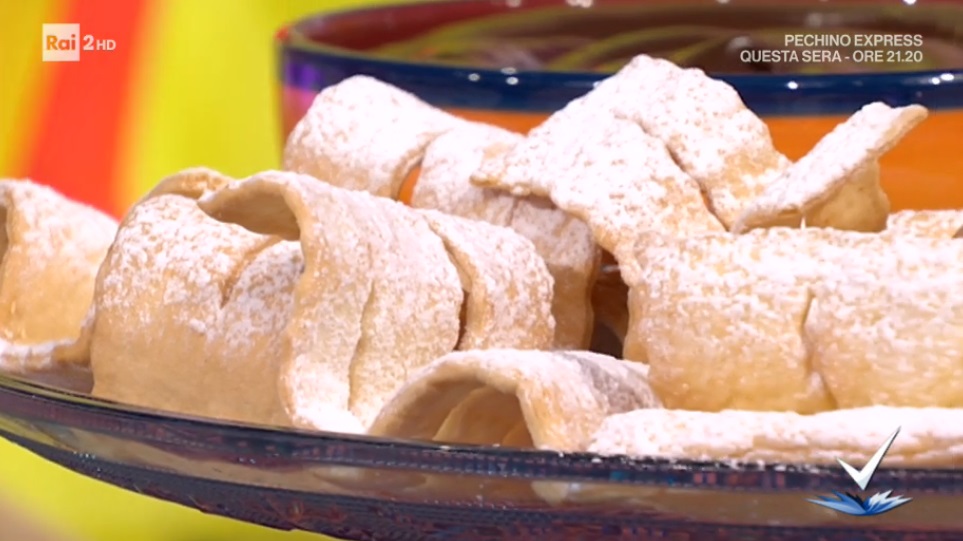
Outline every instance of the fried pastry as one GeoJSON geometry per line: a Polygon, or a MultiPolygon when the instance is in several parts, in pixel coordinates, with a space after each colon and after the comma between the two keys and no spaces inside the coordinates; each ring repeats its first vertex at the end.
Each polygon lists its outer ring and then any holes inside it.
{"type": "Polygon", "coordinates": [[[804,327],[804,333],[811,348],[812,364],[840,407],[849,408],[876,405],[927,407],[963,407],[963,367],[959,353],[963,348],[963,301],[958,293],[963,290],[963,246],[951,239],[895,238],[875,253],[853,250],[851,257],[859,263],[823,277],[811,287],[814,297],[804,327]]]}
{"type": "Polygon", "coordinates": [[[301,426],[316,427],[328,422],[326,412],[330,405],[340,409],[344,403],[365,427],[389,395],[411,377],[411,372],[456,348],[460,336],[494,347],[549,347],[554,330],[550,312],[551,278],[530,242],[507,229],[445,215],[415,211],[393,201],[364,193],[335,188],[303,175],[267,172],[215,193],[201,201],[201,207],[214,217],[260,232],[299,238],[307,265],[295,291],[295,311],[285,333],[291,350],[281,367],[281,393],[291,417],[301,426]],[[492,317],[494,309],[502,317],[517,312],[510,331],[492,317]],[[459,269],[468,277],[469,291],[464,295],[459,269]],[[368,253],[351,253],[352,246],[362,246],[368,253]],[[466,321],[462,330],[460,315],[464,305],[466,321]]]}
{"type": "Polygon", "coordinates": [[[585,221],[601,247],[615,254],[619,253],[619,246],[630,241],[641,232],[653,230],[682,235],[724,230],[722,224],[710,213],[703,200],[699,185],[676,165],[663,143],[646,134],[637,124],[593,111],[570,106],[534,129],[523,141],[501,157],[482,165],[472,178],[472,182],[483,187],[496,187],[518,195],[532,194],[549,197],[560,208],[585,221]]]}
{"type": "Polygon", "coordinates": [[[432,209],[466,218],[483,221],[501,226],[509,226],[514,211],[520,199],[498,190],[475,188],[469,181],[471,175],[487,156],[497,156],[521,141],[523,136],[497,127],[479,123],[467,123],[440,135],[427,145],[417,181],[412,188],[410,203],[415,208],[432,209]]]}
{"type": "Polygon", "coordinates": [[[638,408],[659,407],[659,401],[648,387],[645,367],[622,362],[607,356],[586,352],[555,352],[489,349],[482,351],[466,351],[449,354],[423,369],[390,400],[371,426],[370,433],[377,436],[398,437],[459,443],[514,445],[563,451],[583,450],[592,434],[606,416],[638,408]]]}
{"type": "Polygon", "coordinates": [[[592,308],[589,299],[598,266],[600,252],[586,224],[555,206],[550,200],[540,197],[516,197],[498,190],[474,187],[469,178],[485,158],[504,152],[522,139],[520,135],[495,127],[477,123],[470,123],[439,136],[428,146],[421,168],[421,173],[412,191],[411,205],[417,208],[435,209],[446,213],[509,227],[530,240],[546,263],[554,281],[552,311],[556,324],[554,347],[558,349],[581,349],[588,346],[593,326],[592,308]]]}
{"type": "Polygon", "coordinates": [[[231,420],[346,432],[363,432],[384,402],[416,370],[455,348],[462,330],[461,306],[468,306],[465,328],[472,341],[496,347],[549,347],[552,339],[551,278],[531,243],[508,229],[439,214],[426,214],[370,194],[337,188],[305,175],[270,171],[236,182],[211,170],[189,170],[167,179],[128,214],[98,276],[95,321],[90,327],[96,395],[139,405],[231,420]],[[519,312],[510,330],[491,317],[493,309],[501,315],[519,312]],[[455,259],[473,279],[466,300],[455,259]]]}
{"type": "Polygon", "coordinates": [[[878,450],[879,445],[899,429],[899,435],[885,457],[889,466],[934,467],[963,467],[963,410],[955,408],[901,408],[876,406],[871,407],[838,410],[806,415],[789,412],[724,411],[709,412],[663,409],[644,409],[608,417],[594,435],[588,447],[588,451],[605,455],[628,455],[704,461],[731,461],[808,464],[835,464],[839,459],[859,465],[878,450]]]}
{"type": "Polygon", "coordinates": [[[414,370],[455,348],[463,325],[458,316],[466,300],[456,267],[451,263],[444,241],[434,234],[429,223],[400,204],[385,200],[380,202],[364,192],[340,192],[350,202],[356,223],[365,224],[370,229],[367,235],[371,245],[373,282],[362,316],[362,335],[352,359],[350,383],[352,391],[350,408],[367,427],[382,405],[386,395],[394,391],[399,382],[407,381],[414,370]]]}
{"type": "Polygon", "coordinates": [[[882,404],[894,406],[958,406],[961,394],[954,383],[959,377],[955,329],[959,326],[956,294],[963,286],[963,246],[954,240],[912,236],[869,234],[821,228],[773,228],[736,236],[718,233],[683,239],[652,233],[639,239],[635,260],[622,271],[630,283],[630,326],[625,345],[625,358],[650,363],[650,382],[668,407],[712,411],[725,409],[786,410],[807,413],[837,407],[855,407],[882,404]]]}
{"type": "MultiPolygon", "coordinates": [[[[735,90],[724,82],[712,79],[699,69],[683,69],[667,61],[639,55],[615,75],[601,82],[597,87],[551,117],[508,153],[485,160],[472,177],[478,186],[502,188],[518,195],[531,193],[550,196],[562,208],[582,217],[579,201],[592,199],[584,191],[589,184],[594,190],[608,182],[589,181],[590,176],[574,167],[580,197],[567,198],[555,193],[572,168],[573,161],[594,159],[605,165],[622,160],[612,152],[619,143],[616,139],[579,146],[581,129],[594,122],[615,119],[636,124],[652,142],[634,144],[637,152],[660,163],[650,147],[661,143],[679,171],[700,186],[710,210],[730,231],[741,232],[758,227],[807,225],[861,231],[883,230],[890,203],[880,186],[878,159],[926,116],[926,109],[918,105],[896,108],[877,103],[866,106],[824,138],[807,156],[794,165],[774,148],[766,123],[748,110],[735,90]]],[[[664,175],[648,170],[646,175],[664,185],[664,175]]],[[[599,241],[609,251],[617,252],[610,239],[599,241]]],[[[615,209],[629,205],[614,196],[615,209]]]]}
{"type": "Polygon", "coordinates": [[[141,201],[165,195],[177,195],[191,199],[196,200],[233,182],[234,180],[212,169],[205,167],[195,167],[182,170],[161,180],[143,197],[141,201]]]}
{"type": "Polygon", "coordinates": [[[587,349],[592,337],[595,320],[591,298],[600,267],[601,251],[595,241],[591,231],[584,221],[560,209],[548,199],[535,196],[520,198],[513,212],[509,226],[513,230],[531,241],[544,261],[553,279],[552,311],[556,330],[553,345],[554,349],[587,349]]]}
{"type": "Polygon", "coordinates": [[[60,374],[70,379],[72,373],[85,367],[88,358],[81,330],[89,316],[97,271],[115,235],[117,226],[113,219],[90,207],[70,200],[50,188],[25,180],[0,180],[0,219],[3,223],[0,251],[2,258],[0,269],[0,371],[58,382],[60,374]]]}
{"type": "Polygon", "coordinates": [[[555,322],[551,312],[552,278],[531,242],[509,229],[445,214],[437,211],[423,210],[417,214],[423,217],[433,232],[441,238],[447,251],[462,277],[462,287],[465,291],[464,308],[464,325],[457,346],[459,350],[485,349],[510,344],[519,349],[548,349],[554,341],[555,322]],[[479,237],[487,238],[487,242],[478,242],[479,237]]]}
{"type": "Polygon", "coordinates": [[[918,105],[893,108],[881,102],[866,105],[820,140],[810,152],[790,167],[745,209],[731,230],[740,232],[759,227],[782,226],[797,226],[805,220],[806,225],[871,232],[884,230],[890,208],[888,199],[880,187],[877,160],[894,146],[913,128],[926,118],[928,110],[918,105]]]}
{"type": "Polygon", "coordinates": [[[293,308],[291,293],[303,265],[297,243],[257,234],[210,218],[196,205],[196,196],[232,183],[231,179],[208,169],[191,169],[168,177],[131,209],[123,221],[98,275],[95,300],[96,318],[92,326],[90,348],[95,396],[134,405],[236,421],[291,426],[276,391],[281,332],[293,308]]]}
{"type": "Polygon", "coordinates": [[[790,165],[789,160],[775,149],[767,125],[746,107],[736,90],[723,81],[709,77],[700,69],[679,67],[666,60],[640,55],[635,57],[616,74],[604,80],[583,98],[584,107],[596,113],[605,112],[638,124],[650,135],[663,142],[681,169],[701,185],[713,212],[727,228],[734,224],[747,202],[760,195],[772,180],[790,165]]]}
{"type": "MultiPolygon", "coordinates": [[[[905,432],[893,454],[898,464],[958,466],[963,388],[959,351],[963,350],[963,252],[961,211],[905,211],[891,215],[880,185],[880,158],[928,114],[923,107],[869,104],[839,125],[794,165],[774,148],[766,125],[748,110],[735,90],[701,72],[642,55],[524,136],[450,115],[397,88],[361,75],[322,91],[285,145],[284,171],[267,171],[237,182],[210,169],[190,169],[169,177],[133,207],[117,231],[108,219],[29,183],[0,182],[0,207],[6,220],[0,318],[0,369],[18,371],[91,362],[95,396],[146,407],[258,424],[468,444],[695,459],[830,463],[835,457],[862,457],[902,424],[905,432]],[[626,360],[584,351],[592,337],[596,309],[626,360]],[[395,200],[411,187],[410,207],[395,200]]],[[[554,502],[591,495],[573,482],[537,482],[504,486],[554,502]]],[[[368,482],[364,475],[350,470],[332,474],[348,485],[368,482]]],[[[427,478],[408,472],[394,482],[419,487],[427,478]]]]}
{"type": "Polygon", "coordinates": [[[254,231],[299,240],[306,265],[294,291],[295,309],[286,329],[280,369],[280,396],[295,425],[310,428],[332,427],[331,420],[350,411],[344,423],[353,418],[356,432],[362,431],[366,420],[381,407],[379,402],[405,380],[407,370],[427,363],[454,348],[458,335],[462,292],[458,277],[439,238],[413,229],[424,223],[404,222],[389,200],[380,200],[363,193],[336,189],[307,176],[269,172],[258,175],[202,200],[201,207],[218,220],[239,224],[254,231]],[[402,246],[402,237],[413,245],[402,246]]]}
{"type": "Polygon", "coordinates": [[[651,385],[667,407],[712,411],[725,409],[776,410],[811,412],[833,408],[832,397],[810,365],[808,349],[801,332],[810,303],[809,285],[818,271],[813,266],[814,243],[796,230],[772,229],[740,238],[724,232],[683,238],[651,233],[639,237],[633,263],[622,270],[630,286],[630,320],[624,348],[625,359],[649,363],[651,385]]]}
{"type": "Polygon", "coordinates": [[[952,238],[963,225],[963,210],[955,209],[946,210],[903,210],[888,215],[886,233],[911,235],[938,238],[952,238]]]}
{"type": "Polygon", "coordinates": [[[890,209],[890,202],[880,183],[880,169],[877,161],[873,161],[860,167],[837,182],[835,186],[827,182],[826,195],[814,198],[823,200],[812,204],[807,212],[802,215],[802,223],[807,227],[829,227],[837,229],[865,232],[878,232],[885,229],[890,209]]]}
{"type": "Polygon", "coordinates": [[[433,138],[465,122],[429,105],[412,94],[367,76],[355,75],[327,88],[318,95],[305,115],[294,128],[284,148],[283,169],[310,175],[339,187],[367,192],[384,197],[395,198],[408,174],[421,160],[426,146],[433,138]]]}

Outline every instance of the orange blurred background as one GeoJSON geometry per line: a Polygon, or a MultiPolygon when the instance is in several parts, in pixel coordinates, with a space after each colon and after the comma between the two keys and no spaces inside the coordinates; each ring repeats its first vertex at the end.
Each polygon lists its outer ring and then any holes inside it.
{"type": "MultiPolygon", "coordinates": [[[[310,13],[372,2],[347,0],[0,0],[0,178],[29,178],[54,186],[68,196],[97,206],[117,216],[161,178],[183,168],[203,164],[237,177],[278,166],[280,147],[272,36],[281,25],[310,13]],[[41,28],[43,23],[80,23],[81,33],[117,42],[114,51],[84,51],[79,62],[41,62],[41,28]]],[[[45,462],[5,442],[0,442],[0,503],[77,541],[137,540],[142,541],[296,540],[320,538],[307,534],[278,532],[214,517],[128,493],[76,475],[45,462]]],[[[3,531],[0,541],[6,541],[11,532],[3,531]]]]}

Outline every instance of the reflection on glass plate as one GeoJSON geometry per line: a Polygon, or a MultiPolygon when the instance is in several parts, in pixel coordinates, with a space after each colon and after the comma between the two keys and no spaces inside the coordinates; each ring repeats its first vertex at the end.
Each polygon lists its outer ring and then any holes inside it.
{"type": "Polygon", "coordinates": [[[671,462],[493,448],[451,446],[269,429],[174,416],[125,407],[15,379],[0,377],[0,435],[74,471],[141,493],[217,514],[280,529],[298,529],[358,540],[489,539],[555,539],[792,540],[957,540],[963,537],[958,511],[963,503],[963,470],[880,470],[873,478],[870,493],[888,490],[912,501],[875,516],[855,516],[807,501],[836,492],[853,494],[852,478],[842,469],[786,465],[751,465],[671,462]]]}

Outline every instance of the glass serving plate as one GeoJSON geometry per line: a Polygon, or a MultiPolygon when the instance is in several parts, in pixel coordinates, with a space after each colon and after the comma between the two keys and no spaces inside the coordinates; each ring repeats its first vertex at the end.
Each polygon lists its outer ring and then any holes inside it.
{"type": "Polygon", "coordinates": [[[841,468],[798,465],[703,463],[434,444],[272,429],[167,414],[115,404],[31,382],[0,376],[0,435],[41,456],[77,472],[137,492],[214,514],[280,529],[296,529],[356,540],[586,540],[611,539],[696,541],[747,540],[816,541],[963,540],[963,470],[879,469],[870,489],[891,490],[914,500],[888,513],[870,517],[853,517],[815,505],[806,500],[835,491],[851,491],[852,481],[841,468]]]}

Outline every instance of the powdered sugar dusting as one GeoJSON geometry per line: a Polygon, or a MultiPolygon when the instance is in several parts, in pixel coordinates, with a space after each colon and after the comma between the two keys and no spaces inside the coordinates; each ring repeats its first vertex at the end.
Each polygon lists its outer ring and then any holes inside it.
{"type": "Polygon", "coordinates": [[[908,132],[926,117],[926,109],[917,105],[893,108],[879,101],[865,106],[821,139],[810,152],[790,167],[757,198],[749,204],[733,230],[741,231],[789,213],[803,214],[814,205],[823,202],[859,171],[877,159],[891,148],[908,132]]]}
{"type": "MultiPolygon", "coordinates": [[[[241,271],[232,288],[217,321],[224,347],[237,354],[239,359],[256,346],[255,341],[267,338],[270,342],[269,350],[276,353],[280,348],[280,338],[293,313],[294,301],[294,288],[304,269],[303,257],[298,243],[289,241],[278,241],[257,254],[241,271]]],[[[199,321],[199,328],[204,328],[207,323],[199,321]]]]}
{"type": "Polygon", "coordinates": [[[0,194],[7,212],[14,214],[15,223],[10,224],[15,230],[16,241],[38,253],[55,254],[61,259],[58,264],[67,266],[70,271],[76,271],[88,276],[95,273],[117,230],[117,222],[93,207],[68,199],[51,188],[25,180],[0,180],[0,194]]]}
{"type": "Polygon", "coordinates": [[[595,283],[600,263],[601,253],[587,224],[554,205],[550,200],[535,196],[530,196],[519,200],[511,219],[511,228],[531,241],[544,261],[553,279],[552,313],[555,321],[554,349],[582,349],[588,347],[594,327],[591,299],[591,291],[595,283]]]}
{"type": "Polygon", "coordinates": [[[0,334],[7,345],[0,354],[0,369],[28,370],[54,361],[42,352],[52,353],[57,346],[77,339],[92,299],[96,274],[116,231],[116,222],[93,208],[69,200],[52,189],[26,180],[0,180],[0,204],[3,210],[4,226],[2,280],[0,287],[0,313],[0,334]]]}
{"type": "Polygon", "coordinates": [[[732,410],[716,413],[671,409],[640,409],[632,412],[608,416],[594,434],[588,446],[590,452],[606,455],[622,455],[702,460],[780,460],[781,456],[765,452],[769,449],[756,449],[755,435],[768,433],[780,439],[788,435],[790,439],[797,439],[792,421],[799,417],[796,413],[758,412],[732,410]]]}
{"type": "Polygon", "coordinates": [[[889,215],[887,225],[887,233],[930,237],[937,238],[952,238],[963,225],[963,209],[949,209],[945,210],[902,210],[889,215]]]}
{"type": "Polygon", "coordinates": [[[359,221],[366,220],[373,246],[373,264],[370,271],[374,276],[372,293],[365,308],[362,324],[363,334],[351,366],[352,397],[351,409],[366,427],[388,399],[409,378],[411,373],[454,349],[458,340],[460,325],[459,315],[463,300],[462,285],[457,271],[450,260],[444,244],[417,212],[397,202],[359,192],[341,192],[346,204],[351,205],[359,221]]]}
{"type": "Polygon", "coordinates": [[[631,241],[639,232],[653,230],[683,235],[706,231],[722,231],[723,227],[704,205],[698,184],[678,168],[661,142],[647,135],[635,124],[571,105],[552,117],[534,131],[505,157],[503,174],[497,182],[531,184],[533,193],[547,192],[556,205],[585,221],[592,230],[599,245],[613,253],[619,253],[619,246],[631,241]]]}
{"type": "MultiPolygon", "coordinates": [[[[131,208],[101,269],[96,298],[96,322],[91,340],[91,359],[97,396],[149,407],[248,422],[286,424],[276,391],[277,350],[262,347],[277,337],[276,325],[265,324],[260,318],[270,314],[252,314],[246,307],[247,294],[256,292],[257,279],[251,274],[268,267],[276,278],[282,277],[283,258],[268,263],[261,258],[276,258],[276,240],[208,217],[192,198],[161,191],[131,208]],[[209,391],[214,385],[219,389],[216,394],[209,391]]],[[[283,300],[274,298],[275,308],[283,314],[283,300]]],[[[175,175],[164,182],[180,182],[175,175]]]]}
{"type": "Polygon", "coordinates": [[[809,412],[840,405],[861,406],[882,402],[900,406],[955,406],[963,391],[955,388],[957,355],[963,348],[952,331],[963,323],[957,321],[956,292],[963,289],[957,276],[963,276],[963,246],[951,239],[854,233],[828,229],[798,229],[775,228],[735,237],[723,233],[680,239],[652,233],[638,239],[637,267],[628,267],[633,307],[625,357],[649,362],[652,384],[669,407],[715,411],[721,409],[782,409],[809,412]]]}
{"type": "MultiPolygon", "coordinates": [[[[421,371],[395,395],[372,425],[372,435],[411,437],[414,431],[426,428],[408,425],[411,420],[423,419],[420,408],[441,404],[456,404],[471,398],[476,387],[467,384],[475,382],[501,392],[517,397],[524,422],[537,448],[561,451],[575,451],[583,449],[589,438],[606,416],[631,409],[657,406],[644,378],[638,372],[624,369],[623,363],[608,356],[576,354],[567,355],[541,351],[525,351],[506,349],[454,352],[443,357],[421,371]]],[[[460,432],[484,431],[485,427],[471,427],[472,418],[485,418],[481,412],[475,415],[470,412],[462,415],[469,427],[460,432]]],[[[485,401],[476,401],[471,405],[480,410],[490,406],[485,401]]],[[[445,416],[430,415],[439,419],[436,430],[444,424],[445,416]]]]}
{"type": "Polygon", "coordinates": [[[790,164],[789,160],[775,150],[767,125],[746,107],[736,90],[723,81],[710,78],[701,70],[693,68],[683,69],[665,60],[639,55],[613,76],[603,81],[585,97],[585,107],[598,112],[606,112],[637,123],[650,135],[662,141],[683,170],[701,184],[707,193],[716,214],[725,225],[732,226],[747,201],[761,194],[767,185],[790,164]]]}
{"type": "Polygon", "coordinates": [[[421,214],[435,233],[443,239],[451,257],[469,279],[470,287],[466,300],[467,305],[465,326],[459,348],[463,350],[493,348],[550,349],[554,338],[555,322],[551,312],[553,281],[545,264],[530,241],[507,228],[422,209],[421,214]]]}
{"type": "Polygon", "coordinates": [[[864,408],[845,409],[808,415],[785,412],[724,411],[713,413],[680,410],[644,409],[608,417],[592,438],[588,451],[606,455],[622,455],[699,460],[737,460],[741,462],[835,464],[837,458],[861,464],[899,427],[900,433],[887,454],[886,463],[892,466],[959,466],[963,460],[963,409],[899,408],[876,406],[864,408]]]}
{"type": "Polygon", "coordinates": [[[583,171],[576,173],[578,166],[574,167],[571,174],[558,178],[552,196],[556,204],[587,221],[592,228],[600,245],[616,254],[620,246],[634,238],[639,232],[653,230],[680,235],[723,230],[722,226],[704,205],[697,185],[674,164],[662,144],[637,128],[625,126],[621,120],[587,126],[584,133],[586,145],[577,154],[583,171]],[[606,142],[606,152],[599,154],[588,149],[606,142]],[[595,185],[579,179],[608,179],[595,185]]]}
{"type": "Polygon", "coordinates": [[[19,344],[0,339],[0,371],[16,375],[29,375],[34,372],[46,370],[55,367],[59,364],[54,357],[55,351],[59,348],[68,346],[72,344],[72,340],[49,341],[37,344],[19,344]]]}
{"type": "Polygon", "coordinates": [[[9,301],[15,305],[4,311],[14,318],[4,322],[4,334],[9,339],[34,343],[76,337],[91,301],[94,278],[117,229],[117,222],[95,209],[69,200],[52,189],[26,180],[1,180],[0,185],[0,199],[6,218],[3,288],[9,301]]]}
{"type": "Polygon", "coordinates": [[[324,419],[340,419],[338,427],[354,426],[356,432],[363,428],[356,418],[352,423],[349,409],[351,364],[362,335],[362,319],[365,305],[371,294],[372,239],[362,217],[353,212],[341,194],[346,192],[305,175],[268,171],[239,182],[233,188],[220,190],[203,201],[204,208],[213,215],[228,216],[242,224],[246,221],[260,223],[265,206],[279,209],[278,223],[286,229],[292,216],[299,229],[298,235],[305,268],[294,289],[294,310],[285,332],[285,357],[280,361],[281,398],[292,421],[298,426],[323,430],[331,428],[324,419]]]}
{"type": "Polygon", "coordinates": [[[471,182],[477,186],[495,188],[507,191],[516,196],[534,195],[544,197],[550,197],[556,173],[564,170],[565,164],[554,162],[556,139],[578,140],[578,133],[572,130],[573,123],[569,121],[569,117],[576,109],[578,100],[576,100],[531,130],[526,137],[512,146],[508,151],[487,154],[471,177],[471,182]]]}
{"type": "MultiPolygon", "coordinates": [[[[267,194],[282,194],[299,222],[306,269],[295,291],[295,312],[288,330],[293,354],[281,376],[289,392],[290,410],[296,421],[315,428],[327,428],[319,412],[331,413],[345,401],[361,425],[379,409],[386,395],[407,379],[407,373],[453,347],[458,334],[462,287],[443,245],[416,212],[386,199],[331,187],[303,175],[268,172],[211,195],[203,203],[212,215],[230,215],[242,221],[252,213],[224,212],[227,205],[254,204],[267,194]],[[369,259],[359,264],[358,253],[350,253],[353,246],[364,250],[369,259]]],[[[509,310],[522,310],[527,306],[525,293],[548,306],[551,296],[551,281],[530,243],[507,229],[440,214],[435,218],[462,222],[472,245],[488,245],[477,240],[491,238],[491,247],[506,251],[490,260],[530,273],[541,266],[535,277],[544,280],[544,287],[534,292],[521,291],[500,305],[509,310]],[[513,250],[531,253],[531,262],[508,258],[513,250]],[[505,233],[494,237],[486,227],[505,233]]],[[[507,280],[485,284],[488,290],[500,295],[529,283],[518,274],[507,280]]],[[[539,327],[527,326],[524,332],[542,336],[539,327]]],[[[544,317],[552,321],[546,307],[544,317]]]]}
{"type": "Polygon", "coordinates": [[[467,218],[485,221],[497,225],[508,226],[518,199],[498,190],[474,187],[469,180],[471,175],[480,165],[485,157],[500,155],[499,149],[508,149],[522,140],[522,136],[496,127],[478,123],[468,123],[439,136],[428,146],[421,167],[421,173],[412,193],[411,202],[412,207],[432,209],[467,218]]]}
{"type": "MultiPolygon", "coordinates": [[[[207,300],[212,310],[220,304],[221,289],[220,282],[227,279],[241,254],[254,247],[261,239],[256,235],[236,226],[225,226],[208,218],[191,200],[177,196],[162,196],[157,203],[140,206],[131,221],[142,221],[149,224],[150,233],[143,228],[128,229],[119,245],[120,252],[117,259],[112,259],[112,264],[122,267],[116,277],[126,277],[128,269],[122,268],[126,265],[134,266],[135,261],[148,262],[157,270],[176,269],[182,273],[163,282],[161,302],[166,305],[185,304],[203,304],[203,299],[207,300]],[[196,297],[199,291],[207,292],[202,297],[196,297]]],[[[103,308],[111,308],[114,302],[125,303],[129,301],[121,295],[104,298],[103,308]]],[[[189,311],[184,311],[184,322],[190,324],[191,317],[189,311]]]]}
{"type": "Polygon", "coordinates": [[[485,159],[492,160],[502,155],[523,139],[520,135],[480,123],[471,123],[441,135],[429,145],[422,163],[422,171],[412,195],[412,206],[431,209],[511,228],[532,241],[538,253],[545,261],[554,280],[552,311],[556,324],[554,347],[559,348],[581,348],[587,346],[593,323],[588,291],[593,283],[598,264],[599,252],[590,230],[585,223],[555,206],[550,200],[535,196],[519,198],[495,189],[476,187],[470,183],[470,178],[485,159]]]}
{"type": "Polygon", "coordinates": [[[815,299],[805,326],[805,334],[813,349],[813,367],[819,371],[841,408],[871,405],[963,407],[963,373],[959,361],[963,351],[963,296],[963,248],[958,241],[907,236],[868,242],[850,251],[850,262],[840,266],[840,272],[825,275],[813,287],[815,299]]]}
{"type": "Polygon", "coordinates": [[[359,76],[348,78],[322,91],[291,133],[285,147],[283,161],[285,169],[307,174],[337,186],[392,198],[396,197],[406,175],[420,160],[427,144],[440,134],[461,124],[462,120],[429,105],[412,94],[367,76],[359,76]]]}
{"type": "Polygon", "coordinates": [[[714,411],[725,408],[815,411],[832,407],[832,400],[824,387],[812,385],[807,349],[800,332],[809,303],[808,282],[818,271],[818,262],[804,236],[777,229],[739,239],[725,232],[678,239],[652,233],[638,238],[641,282],[630,284],[634,289],[625,357],[649,362],[651,383],[668,407],[714,411]]]}
{"type": "Polygon", "coordinates": [[[188,322],[188,327],[195,332],[202,335],[206,335],[208,331],[208,323],[204,321],[197,319],[190,319],[188,322]]]}
{"type": "Polygon", "coordinates": [[[177,195],[162,195],[148,200],[132,208],[121,227],[107,258],[98,293],[98,317],[104,317],[114,309],[130,314],[139,313],[139,323],[149,325],[155,312],[141,303],[159,294],[157,301],[166,306],[189,305],[197,310],[178,310],[182,324],[191,325],[191,320],[214,321],[204,315],[213,315],[219,307],[221,299],[220,280],[226,280],[240,254],[255,246],[261,237],[238,226],[223,224],[212,220],[199,209],[194,201],[177,195]]]}

